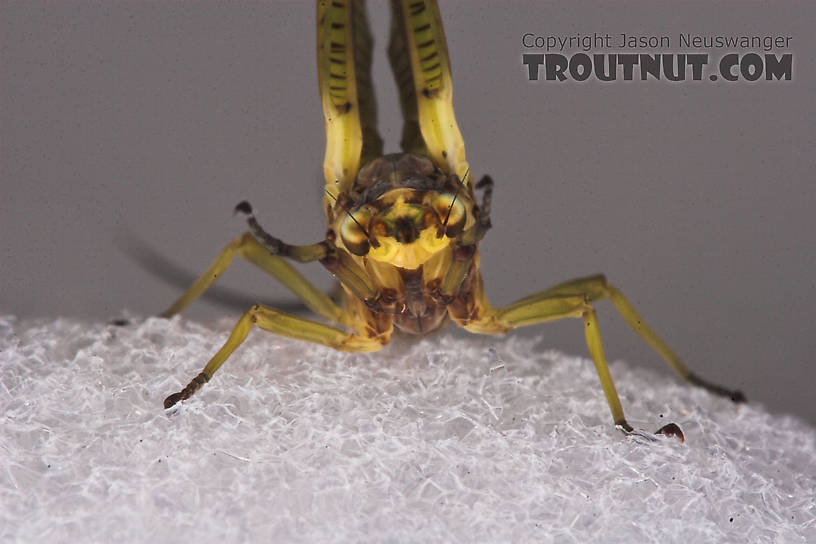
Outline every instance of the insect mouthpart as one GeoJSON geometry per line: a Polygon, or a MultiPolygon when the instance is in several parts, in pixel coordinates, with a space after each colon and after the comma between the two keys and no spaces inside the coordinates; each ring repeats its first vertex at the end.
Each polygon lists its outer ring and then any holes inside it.
{"type": "Polygon", "coordinates": [[[419,232],[416,226],[416,222],[409,217],[400,217],[395,222],[393,230],[393,237],[398,243],[405,244],[413,243],[419,237],[419,232]]]}

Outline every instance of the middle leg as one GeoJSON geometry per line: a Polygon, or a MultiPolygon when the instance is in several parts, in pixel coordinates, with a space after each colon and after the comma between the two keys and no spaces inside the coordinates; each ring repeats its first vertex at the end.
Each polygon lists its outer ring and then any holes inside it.
{"type": "Polygon", "coordinates": [[[632,432],[633,428],[625,419],[623,409],[608,367],[602,345],[596,313],[586,294],[571,294],[545,291],[525,298],[504,308],[493,308],[486,299],[480,279],[475,282],[476,286],[474,305],[465,312],[454,304],[450,310],[453,320],[465,329],[475,333],[486,334],[502,333],[517,327],[568,318],[583,318],[587,345],[595,366],[615,424],[625,432],[632,432]]]}
{"type": "MultiPolygon", "coordinates": [[[[619,290],[607,282],[604,276],[597,275],[569,281],[524,298],[503,308],[493,308],[485,297],[480,278],[475,278],[471,284],[474,290],[470,305],[451,305],[451,317],[461,326],[472,332],[492,334],[505,332],[513,328],[566,318],[583,318],[587,345],[597,371],[616,426],[629,433],[633,430],[626,420],[605,358],[596,314],[592,302],[608,297],[627,323],[650,345],[658,352],[681,377],[716,394],[729,397],[736,402],[744,400],[743,394],[710,383],[698,377],[689,370],[663,340],[650,329],[619,290]]],[[[676,425],[670,423],[657,432],[682,437],[682,433],[676,425]]]]}
{"type": "Polygon", "coordinates": [[[368,323],[362,318],[357,328],[362,333],[350,333],[329,325],[281,312],[271,308],[256,304],[239,319],[226,342],[221,348],[209,361],[204,368],[184,389],[167,397],[164,402],[164,407],[168,409],[180,401],[187,399],[211,379],[214,374],[226,360],[244,341],[253,325],[282,336],[324,345],[343,351],[354,352],[367,352],[380,350],[389,341],[391,332],[390,321],[378,323],[368,323]]]}

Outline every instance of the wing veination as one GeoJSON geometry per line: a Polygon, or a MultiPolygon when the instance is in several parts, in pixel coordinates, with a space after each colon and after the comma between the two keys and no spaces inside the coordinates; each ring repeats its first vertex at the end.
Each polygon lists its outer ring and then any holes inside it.
{"type": "Polygon", "coordinates": [[[371,79],[372,38],[369,30],[364,6],[362,0],[322,0],[318,2],[317,19],[317,40],[319,85],[325,122],[327,144],[324,163],[324,172],[327,191],[335,196],[348,191],[362,163],[382,154],[382,140],[376,130],[376,105],[371,79]]]}
{"type": "Polygon", "coordinates": [[[399,90],[404,119],[402,143],[404,151],[426,154],[440,167],[461,177],[467,176],[466,183],[473,183],[466,160],[464,141],[455,118],[452,100],[452,84],[450,64],[444,32],[437,4],[434,0],[392,0],[392,32],[389,55],[399,90]]]}

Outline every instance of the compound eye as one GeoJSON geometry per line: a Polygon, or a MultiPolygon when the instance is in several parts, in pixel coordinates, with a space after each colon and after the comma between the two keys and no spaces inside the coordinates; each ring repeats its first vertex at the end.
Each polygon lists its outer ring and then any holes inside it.
{"type": "Polygon", "coordinates": [[[453,193],[443,193],[434,197],[432,201],[432,205],[440,219],[440,223],[445,225],[445,232],[448,237],[452,238],[458,236],[464,229],[467,217],[467,213],[464,205],[453,193]]]}
{"type": "Polygon", "coordinates": [[[341,224],[340,231],[340,237],[343,244],[350,253],[359,256],[364,256],[369,252],[370,246],[367,234],[362,228],[369,222],[370,217],[367,213],[358,211],[353,214],[348,214],[341,224]]]}

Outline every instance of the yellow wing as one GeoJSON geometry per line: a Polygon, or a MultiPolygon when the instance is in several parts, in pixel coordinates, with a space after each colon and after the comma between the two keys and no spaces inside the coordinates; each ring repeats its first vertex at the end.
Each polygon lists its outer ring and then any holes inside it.
{"type": "Polygon", "coordinates": [[[434,0],[392,0],[392,31],[389,56],[397,81],[405,123],[403,131],[402,148],[408,152],[418,152],[428,156],[439,166],[448,172],[463,177],[467,175],[466,183],[473,183],[466,160],[464,141],[455,118],[452,100],[452,84],[449,59],[444,32],[437,4],[434,0]]]}
{"type": "Polygon", "coordinates": [[[382,140],[376,130],[376,107],[370,72],[372,49],[372,41],[362,0],[319,0],[317,12],[317,40],[319,85],[325,121],[327,143],[324,164],[324,172],[327,191],[335,197],[349,189],[361,165],[368,160],[382,155],[382,140]]]}

